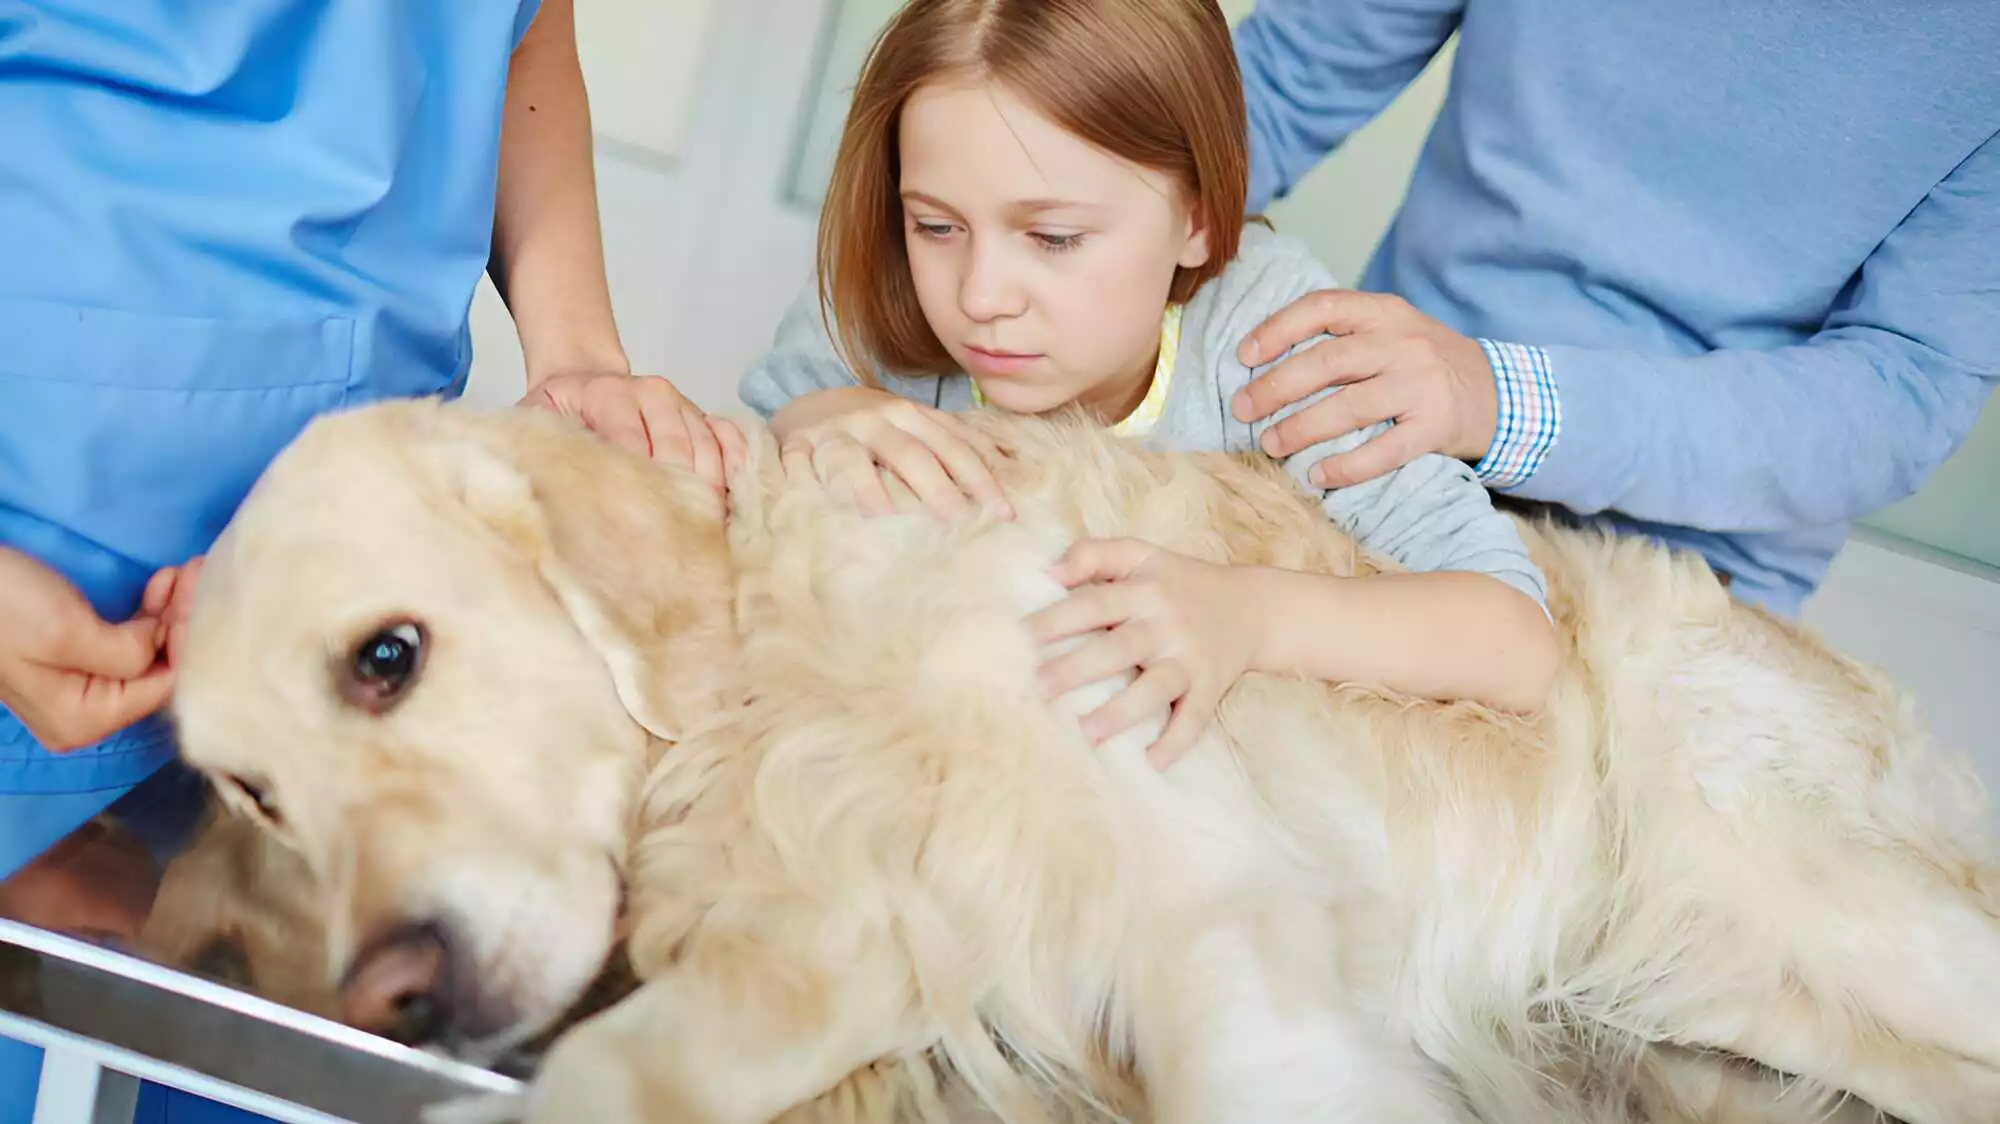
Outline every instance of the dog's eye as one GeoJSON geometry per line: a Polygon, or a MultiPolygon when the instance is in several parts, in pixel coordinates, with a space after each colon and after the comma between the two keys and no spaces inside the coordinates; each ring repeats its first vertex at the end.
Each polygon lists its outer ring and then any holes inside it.
{"type": "Polygon", "coordinates": [[[263,786],[250,782],[239,776],[229,775],[224,779],[256,807],[259,813],[274,826],[282,824],[282,817],[274,801],[269,796],[263,786]]]}
{"type": "Polygon", "coordinates": [[[413,623],[401,623],[378,631],[364,639],[353,651],[340,679],[341,694],[347,701],[371,713],[382,713],[403,694],[414,680],[422,664],[425,636],[420,626],[413,623]]]}

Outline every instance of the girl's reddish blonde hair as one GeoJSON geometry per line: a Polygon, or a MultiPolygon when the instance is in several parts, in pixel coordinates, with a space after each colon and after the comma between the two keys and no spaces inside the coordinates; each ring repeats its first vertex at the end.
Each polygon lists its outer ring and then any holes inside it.
{"type": "Polygon", "coordinates": [[[1243,93],[1227,20],[1214,0],[911,0],[879,36],[862,70],[844,128],[819,223],[817,261],[822,312],[831,312],[842,357],[865,384],[875,385],[877,369],[912,375],[949,373],[956,366],[921,314],[907,258],[899,186],[898,127],[903,106],[918,89],[933,82],[984,79],[1000,82],[1074,135],[1107,152],[1170,177],[1179,184],[1209,242],[1205,265],[1177,271],[1170,299],[1182,302],[1229,265],[1238,247],[1247,193],[1248,147],[1243,93]]]}

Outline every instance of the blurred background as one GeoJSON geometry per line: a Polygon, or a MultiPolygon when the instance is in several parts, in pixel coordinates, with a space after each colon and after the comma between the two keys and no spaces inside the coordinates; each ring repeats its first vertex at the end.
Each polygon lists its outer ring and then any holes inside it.
{"type": "MultiPolygon", "coordinates": [[[[614,304],[635,369],[669,376],[706,408],[732,406],[736,377],[768,343],[782,310],[809,278],[817,207],[852,82],[867,48],[899,0],[591,0],[577,5],[580,45],[595,118],[600,196],[614,304]]],[[[1968,444],[1916,497],[1869,519],[1806,617],[1853,655],[1881,664],[1917,695],[1945,744],[1978,756],[1990,786],[2000,793],[2000,409],[1989,408],[1968,444]]],[[[1310,243],[1339,279],[1356,279],[1395,209],[1449,78],[1449,49],[1384,115],[1352,139],[1270,215],[1279,228],[1310,243]]],[[[470,395],[483,402],[508,403],[522,392],[521,359],[506,312],[489,286],[476,299],[473,320],[477,351],[470,395]]],[[[1252,0],[1224,0],[1234,19],[1250,9],[1252,0]]]]}

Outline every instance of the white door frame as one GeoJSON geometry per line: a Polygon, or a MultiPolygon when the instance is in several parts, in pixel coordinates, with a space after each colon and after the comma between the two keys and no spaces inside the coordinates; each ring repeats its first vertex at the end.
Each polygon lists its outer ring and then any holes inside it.
{"type": "Polygon", "coordinates": [[[677,163],[680,181],[668,241],[660,260],[666,304],[657,319],[660,372],[690,385],[687,390],[711,410],[733,404],[736,379],[767,345],[782,313],[811,275],[818,209],[790,201],[789,187],[819,71],[831,40],[841,0],[717,0],[700,88],[677,163]]]}

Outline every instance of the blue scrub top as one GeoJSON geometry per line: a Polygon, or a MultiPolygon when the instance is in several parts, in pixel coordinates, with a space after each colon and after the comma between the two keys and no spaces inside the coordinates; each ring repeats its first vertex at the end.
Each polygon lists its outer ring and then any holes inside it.
{"type": "MultiPolygon", "coordinates": [[[[39,557],[75,582],[108,620],[130,616],[152,571],[205,552],[267,462],[316,414],[378,398],[458,393],[469,365],[468,307],[489,255],[501,115],[510,56],[538,6],[531,0],[0,0],[0,543],[39,557]]],[[[133,785],[172,754],[163,720],[149,720],[84,751],[52,756],[0,709],[0,794],[98,792],[133,785]]]]}

